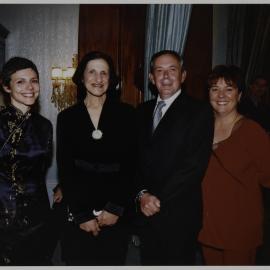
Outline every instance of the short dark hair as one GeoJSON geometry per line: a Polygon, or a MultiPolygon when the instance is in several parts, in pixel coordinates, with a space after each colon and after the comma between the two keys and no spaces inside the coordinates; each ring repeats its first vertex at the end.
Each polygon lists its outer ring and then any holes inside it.
{"type": "Polygon", "coordinates": [[[225,82],[229,85],[236,86],[238,89],[239,93],[243,92],[245,89],[245,83],[243,74],[240,68],[234,65],[216,65],[208,76],[207,83],[209,88],[214,84],[220,79],[223,78],[225,82]]]}
{"type": "Polygon", "coordinates": [[[84,55],[84,56],[79,63],[77,68],[72,78],[73,82],[77,85],[78,91],[78,99],[81,100],[85,98],[86,94],[86,89],[83,82],[83,75],[88,62],[92,60],[98,59],[102,59],[108,64],[109,68],[109,84],[107,92],[108,97],[109,96],[115,96],[116,94],[116,87],[119,83],[119,79],[116,73],[113,61],[111,57],[105,53],[100,51],[92,51],[84,55]]]}
{"type": "Polygon", "coordinates": [[[180,54],[175,51],[171,50],[164,50],[160,51],[152,55],[154,56],[151,57],[150,64],[150,72],[152,73],[154,68],[154,64],[157,58],[163,55],[170,55],[174,57],[179,63],[182,69],[184,69],[183,64],[183,58],[180,54]]]}
{"type": "Polygon", "coordinates": [[[39,78],[39,73],[35,64],[30,60],[26,58],[20,57],[12,57],[5,63],[2,69],[0,77],[1,85],[8,87],[10,87],[11,75],[20,70],[30,68],[36,73],[38,78],[39,78]]]}

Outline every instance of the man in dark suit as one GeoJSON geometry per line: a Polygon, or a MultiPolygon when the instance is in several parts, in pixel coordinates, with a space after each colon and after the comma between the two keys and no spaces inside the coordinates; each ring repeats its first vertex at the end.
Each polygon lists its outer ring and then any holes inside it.
{"type": "Polygon", "coordinates": [[[164,50],[153,55],[150,64],[150,80],[157,89],[158,93],[157,99],[146,102],[138,108],[139,144],[139,161],[137,179],[137,201],[141,215],[140,237],[141,241],[141,259],[142,265],[191,265],[195,263],[195,256],[197,236],[202,224],[201,182],[209,160],[211,150],[213,134],[213,115],[210,106],[206,103],[189,97],[182,91],[181,86],[186,77],[186,72],[183,67],[182,58],[174,51],[164,50]]]}

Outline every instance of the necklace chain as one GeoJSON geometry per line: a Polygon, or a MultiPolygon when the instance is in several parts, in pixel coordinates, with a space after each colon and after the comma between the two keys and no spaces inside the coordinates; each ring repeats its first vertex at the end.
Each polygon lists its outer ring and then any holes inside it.
{"type": "Polygon", "coordinates": [[[213,145],[216,145],[220,143],[220,142],[225,140],[231,136],[232,131],[235,124],[241,117],[238,116],[240,116],[237,112],[236,114],[232,121],[228,124],[225,125],[230,125],[231,127],[230,133],[229,136],[228,136],[224,139],[217,141],[213,141],[213,145]]]}

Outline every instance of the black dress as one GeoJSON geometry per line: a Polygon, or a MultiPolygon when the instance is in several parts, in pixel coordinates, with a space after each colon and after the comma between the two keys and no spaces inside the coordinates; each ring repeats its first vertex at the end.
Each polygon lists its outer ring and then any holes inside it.
{"type": "Polygon", "coordinates": [[[94,127],[85,105],[81,102],[65,110],[59,114],[57,124],[57,160],[60,180],[63,190],[64,198],[72,215],[70,225],[65,240],[64,251],[67,264],[74,265],[124,265],[128,242],[128,235],[126,223],[124,222],[125,210],[131,199],[133,181],[134,145],[134,109],[128,105],[107,97],[103,106],[98,127],[103,133],[102,138],[98,140],[91,138],[94,127]],[[97,237],[80,229],[78,225],[94,218],[93,210],[99,211],[103,209],[119,216],[118,222],[114,226],[103,227],[97,237]]]}
{"type": "Polygon", "coordinates": [[[47,232],[48,227],[47,223],[50,212],[50,208],[45,180],[46,171],[49,164],[51,156],[52,134],[52,126],[50,122],[39,114],[30,111],[24,114],[11,105],[0,110],[0,265],[45,265],[49,264],[48,252],[49,244],[47,232]]]}

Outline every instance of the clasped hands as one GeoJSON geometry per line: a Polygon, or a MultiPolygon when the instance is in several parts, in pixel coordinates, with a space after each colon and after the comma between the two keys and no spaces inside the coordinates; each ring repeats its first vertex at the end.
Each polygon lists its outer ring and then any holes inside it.
{"type": "Polygon", "coordinates": [[[101,214],[94,219],[92,219],[79,225],[80,229],[93,234],[94,236],[98,236],[99,232],[101,231],[101,227],[107,226],[111,226],[115,224],[118,220],[119,217],[118,216],[103,210],[101,214]]]}
{"type": "Polygon", "coordinates": [[[143,214],[148,217],[151,216],[152,216],[160,211],[160,201],[156,196],[152,195],[149,193],[145,193],[141,196],[140,201],[140,207],[143,214]]]}

